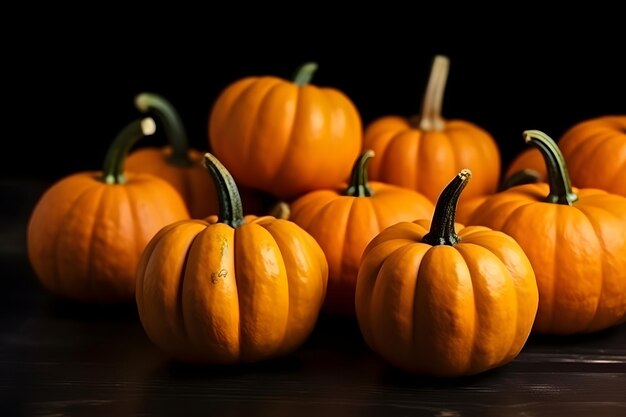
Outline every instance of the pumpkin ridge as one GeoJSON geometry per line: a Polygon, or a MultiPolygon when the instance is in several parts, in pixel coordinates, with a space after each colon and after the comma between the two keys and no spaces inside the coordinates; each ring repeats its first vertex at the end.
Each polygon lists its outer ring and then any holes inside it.
{"type": "MultiPolygon", "coordinates": [[[[605,276],[606,264],[606,257],[602,256],[600,260],[600,275],[602,278],[600,294],[598,298],[592,318],[589,324],[584,331],[588,331],[596,321],[600,306],[605,293],[605,286],[606,280],[605,276]]],[[[584,205],[579,204],[574,206],[577,210],[581,212],[594,231],[596,239],[603,253],[608,253],[604,240],[600,238],[601,234],[597,225],[587,213],[584,209],[584,205]]],[[[595,207],[598,209],[606,213],[611,213],[602,207],[595,207]]]]}
{"type": "MultiPolygon", "coordinates": [[[[251,86],[244,91],[243,90],[237,100],[237,107],[240,106],[240,102],[246,99],[252,89],[262,91],[263,95],[262,99],[258,101],[258,105],[254,106],[249,115],[249,119],[252,122],[243,123],[240,121],[227,120],[226,123],[236,125],[241,124],[247,127],[241,144],[240,155],[241,159],[250,160],[250,154],[253,153],[255,144],[255,134],[254,129],[261,113],[261,109],[266,100],[270,91],[280,84],[280,79],[273,80],[269,77],[263,77],[250,85],[251,86]],[[262,90],[258,88],[261,81],[266,81],[268,85],[262,90]]],[[[254,94],[260,94],[256,90],[254,94]]],[[[236,113],[230,112],[231,115],[236,113]]],[[[251,184],[243,184],[247,186],[251,184]]]]}
{"type": "MultiPolygon", "coordinates": [[[[47,286],[54,288],[59,288],[59,282],[61,275],[59,262],[57,260],[59,251],[61,250],[60,245],[61,240],[58,238],[62,233],[63,228],[67,222],[67,215],[62,217],[61,224],[57,230],[56,236],[53,237],[55,244],[54,250],[50,251],[53,256],[50,257],[54,259],[54,265],[53,272],[50,276],[50,282],[47,286]]],[[[94,187],[91,185],[86,187],[76,198],[71,204],[66,212],[67,213],[74,209],[80,199],[89,191],[94,187]]]]}
{"type": "MultiPolygon", "coordinates": [[[[415,242],[414,244],[421,247],[421,256],[419,260],[419,265],[416,270],[416,274],[414,278],[415,282],[415,287],[413,296],[413,300],[417,300],[417,297],[420,286],[419,271],[422,266],[423,260],[427,253],[433,248],[421,242],[415,242]]],[[[410,346],[413,351],[417,351],[419,346],[417,334],[418,330],[414,323],[418,319],[417,315],[417,311],[419,307],[418,303],[414,301],[413,303],[412,320],[412,326],[411,324],[412,331],[411,338],[411,342],[410,346]]],[[[413,247],[413,245],[407,246],[403,245],[390,254],[387,259],[395,252],[405,247],[413,247]]],[[[379,270],[379,275],[382,268],[382,264],[379,270]]]]}
{"type": "Polygon", "coordinates": [[[299,87],[295,89],[296,99],[295,108],[291,125],[291,129],[286,142],[287,146],[285,150],[281,156],[280,162],[276,163],[276,170],[271,180],[270,184],[275,183],[283,172],[285,164],[287,163],[288,152],[288,148],[293,145],[294,135],[297,130],[296,128],[296,124],[298,120],[298,117],[301,112],[300,107],[301,109],[300,103],[302,98],[301,88],[299,87]]]}
{"type": "Polygon", "coordinates": [[[130,211],[130,216],[133,223],[133,228],[134,232],[132,235],[137,253],[141,254],[144,249],[145,249],[145,245],[142,245],[138,238],[139,236],[143,236],[141,225],[141,220],[137,213],[136,205],[134,200],[131,197],[128,187],[125,187],[124,189],[128,206],[130,211]]]}
{"type": "MultiPolygon", "coordinates": [[[[471,285],[472,293],[472,302],[474,314],[472,337],[471,343],[470,344],[471,348],[468,357],[470,358],[474,358],[474,353],[476,346],[477,335],[479,331],[479,315],[477,303],[476,288],[474,280],[475,280],[474,275],[468,265],[464,251],[462,250],[463,246],[459,248],[458,245],[468,245],[472,245],[472,243],[466,243],[460,242],[453,247],[460,255],[463,260],[469,276],[469,281],[471,285]]],[[[474,373],[472,370],[472,361],[470,360],[467,365],[466,369],[463,371],[466,373],[474,373]]]]}
{"type": "MultiPolygon", "coordinates": [[[[88,248],[87,249],[86,264],[87,268],[86,275],[89,278],[85,284],[85,288],[88,289],[92,287],[93,281],[91,277],[92,264],[93,246],[94,241],[93,237],[102,211],[102,202],[104,198],[104,195],[108,188],[102,187],[91,186],[82,193],[79,199],[77,199],[76,203],[72,208],[73,211],[79,206],[78,202],[87,196],[88,192],[91,191],[99,192],[98,202],[97,205],[98,209],[97,210],[90,228],[91,230],[88,248]]],[[[56,236],[59,242],[58,236],[64,234],[62,231],[67,225],[68,214],[71,212],[68,209],[64,217],[63,225],[59,229],[59,234],[56,236]]],[[[57,260],[58,258],[58,252],[61,248],[57,245],[57,260]]],[[[57,268],[58,277],[62,276],[61,275],[57,268]]],[[[62,289],[65,286],[61,286],[62,289]]]]}
{"type": "Polygon", "coordinates": [[[176,307],[176,311],[180,321],[178,327],[182,329],[182,333],[187,342],[190,342],[190,332],[188,328],[188,320],[185,319],[183,304],[184,300],[184,288],[185,278],[187,271],[187,264],[193,247],[200,234],[205,233],[208,229],[208,227],[194,236],[187,247],[182,263],[182,267],[178,278],[178,282],[176,298],[177,303],[176,307]]]}

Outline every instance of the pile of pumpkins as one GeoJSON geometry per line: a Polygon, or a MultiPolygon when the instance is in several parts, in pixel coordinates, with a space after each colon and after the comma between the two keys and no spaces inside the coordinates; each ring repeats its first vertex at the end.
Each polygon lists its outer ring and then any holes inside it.
{"type": "Polygon", "coordinates": [[[84,302],[107,303],[135,300],[143,327],[151,341],[170,356],[182,361],[225,364],[263,360],[293,352],[308,338],[320,314],[355,316],[366,343],[392,365],[412,373],[448,376],[475,374],[508,363],[520,353],[531,331],[560,335],[595,332],[626,321],[626,115],[600,117],[574,125],[557,144],[543,132],[530,130],[521,135],[532,148],[513,162],[500,185],[500,154],[494,139],[484,130],[468,121],[443,119],[441,109],[450,61],[439,55],[434,60],[420,115],[411,119],[384,117],[363,128],[356,106],[339,90],[311,85],[316,64],[303,64],[292,82],[271,76],[245,78],[228,86],[215,101],[209,117],[209,154],[190,149],[179,114],[162,96],[144,93],[135,98],[137,108],[147,115],[125,127],[110,146],[101,172],[76,173],[57,182],[44,193],[31,215],[27,235],[29,259],[39,280],[52,293],[84,302]],[[131,151],[136,141],[155,132],[158,125],[171,144],[164,148],[146,147],[131,151]],[[265,195],[272,195],[278,203],[269,207],[265,195]]]}

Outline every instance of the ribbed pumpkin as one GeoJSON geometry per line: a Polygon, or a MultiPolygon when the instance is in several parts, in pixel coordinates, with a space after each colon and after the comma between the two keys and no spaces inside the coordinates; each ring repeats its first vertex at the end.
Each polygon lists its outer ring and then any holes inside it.
{"type": "MultiPolygon", "coordinates": [[[[178,113],[171,103],[159,95],[148,93],[141,93],[135,99],[135,105],[143,113],[154,113],[159,119],[164,129],[166,137],[170,145],[161,148],[153,147],[145,147],[134,151],[127,158],[126,167],[128,171],[132,171],[150,173],[163,179],[172,185],[182,196],[193,218],[203,218],[217,213],[218,207],[216,191],[214,184],[209,174],[202,164],[204,153],[189,147],[185,128],[178,113]]],[[[270,205],[264,202],[266,198],[259,192],[248,189],[241,189],[241,195],[248,213],[262,214],[270,205]]]]}
{"type": "Polygon", "coordinates": [[[599,188],[609,192],[626,197],[626,115],[600,117],[579,123],[568,130],[559,141],[559,146],[567,162],[572,182],[579,187],[599,188]]]}
{"type": "MultiPolygon", "coordinates": [[[[560,139],[559,146],[567,164],[572,183],[579,187],[597,188],[626,197],[626,177],[624,173],[626,169],[626,115],[604,116],[591,119],[578,123],[569,129],[560,139]]],[[[530,168],[540,173],[544,180],[547,176],[545,165],[540,152],[535,149],[527,149],[514,159],[507,170],[506,178],[525,168],[530,168]]]]}
{"type": "Polygon", "coordinates": [[[472,123],[460,120],[444,120],[441,115],[441,111],[449,64],[448,58],[438,55],[434,61],[423,103],[421,115],[410,120],[395,116],[387,116],[372,122],[367,128],[364,135],[364,147],[375,151],[378,157],[370,164],[369,171],[371,179],[401,186],[415,190],[423,194],[434,202],[445,185],[460,169],[466,167],[472,170],[474,178],[461,198],[466,199],[495,192],[500,176],[500,155],[496,144],[492,137],[484,130],[472,123]]]}
{"type": "Polygon", "coordinates": [[[401,221],[407,221],[432,215],[433,205],[427,198],[414,191],[378,182],[367,182],[366,165],[375,154],[369,149],[354,163],[350,184],[337,189],[312,191],[292,203],[290,219],[301,226],[314,237],[324,251],[329,264],[329,278],[325,309],[330,313],[346,315],[354,315],[354,296],[359,265],[362,254],[369,241],[385,228],[401,221]]]}
{"type": "Polygon", "coordinates": [[[167,224],[190,217],[178,192],[166,182],[150,174],[124,173],[124,161],[129,148],[140,138],[154,133],[155,125],[153,119],[147,118],[132,123],[122,130],[109,149],[105,159],[103,171],[78,173],[62,179],[47,190],[35,206],[28,225],[27,244],[29,259],[37,276],[43,285],[53,293],[80,301],[109,303],[131,301],[135,290],[136,269],[143,249],[156,232],[167,224]]]}
{"type": "Polygon", "coordinates": [[[540,333],[567,334],[594,332],[626,321],[626,198],[597,189],[580,189],[572,188],[563,157],[553,140],[540,131],[525,131],[525,141],[540,149],[547,167],[549,184],[542,183],[517,186],[491,197],[478,207],[470,219],[471,224],[484,225],[504,232],[514,237],[529,257],[537,278],[540,298],[535,330],[540,333]]]}
{"type": "Polygon", "coordinates": [[[464,227],[455,223],[455,208],[460,194],[470,177],[469,170],[462,170],[443,191],[437,203],[432,221],[424,220],[399,223],[384,230],[369,244],[364,253],[356,288],[356,312],[360,328],[368,345],[390,363],[405,371],[440,376],[456,376],[474,374],[508,363],[516,357],[524,345],[531,330],[538,303],[537,287],[532,267],[519,245],[510,236],[479,226],[464,227]]]}
{"type": "Polygon", "coordinates": [[[351,166],[361,148],[362,134],[361,121],[357,109],[344,94],[334,88],[319,88],[309,84],[317,65],[305,64],[298,71],[293,82],[270,76],[244,78],[227,87],[216,101],[210,115],[209,126],[211,151],[225,164],[239,184],[268,192],[280,198],[292,198],[312,190],[332,187],[348,178],[351,166]]]}
{"type": "Polygon", "coordinates": [[[267,217],[243,216],[240,197],[232,177],[214,156],[206,153],[206,164],[216,182],[218,193],[219,215],[202,220],[182,221],[166,227],[157,234],[145,250],[138,271],[136,299],[141,322],[147,334],[154,344],[171,356],[181,361],[225,364],[229,363],[258,361],[291,352],[304,342],[314,327],[326,290],[328,267],[322,251],[313,238],[293,222],[267,217]]]}

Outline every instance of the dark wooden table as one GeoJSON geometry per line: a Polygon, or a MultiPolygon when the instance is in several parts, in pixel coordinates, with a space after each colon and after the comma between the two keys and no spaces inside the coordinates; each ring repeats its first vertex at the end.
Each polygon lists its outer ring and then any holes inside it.
{"type": "Polygon", "coordinates": [[[355,322],[322,317],[310,339],[300,350],[283,359],[252,365],[228,367],[195,367],[174,363],[152,346],[143,331],[134,306],[96,307],[75,304],[50,296],[41,289],[28,264],[24,247],[25,225],[32,206],[46,184],[29,181],[2,181],[0,187],[3,203],[0,209],[0,256],[2,287],[0,298],[0,416],[183,416],[408,416],[626,416],[626,325],[593,335],[561,338],[532,336],[517,360],[506,366],[474,377],[441,380],[403,374],[384,363],[364,344],[355,322]]]}

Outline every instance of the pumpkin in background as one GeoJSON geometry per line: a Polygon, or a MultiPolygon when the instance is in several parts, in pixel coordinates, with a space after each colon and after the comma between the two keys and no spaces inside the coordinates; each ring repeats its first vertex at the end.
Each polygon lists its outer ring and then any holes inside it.
{"type": "Polygon", "coordinates": [[[387,116],[372,122],[364,132],[364,147],[375,151],[378,158],[370,163],[369,171],[371,179],[401,186],[415,190],[425,195],[434,202],[451,177],[461,169],[467,167],[473,171],[473,180],[463,195],[462,200],[495,192],[500,176],[500,154],[494,139],[484,130],[469,122],[460,120],[444,120],[441,115],[441,111],[449,64],[448,58],[438,55],[434,60],[422,107],[421,115],[411,120],[395,116],[387,116]]]}
{"type": "MultiPolygon", "coordinates": [[[[150,93],[142,93],[135,97],[135,104],[138,110],[144,113],[154,113],[162,125],[169,145],[161,148],[151,147],[145,147],[134,151],[127,158],[126,166],[128,171],[132,171],[150,173],[163,179],[172,185],[182,196],[192,218],[203,218],[217,213],[218,207],[217,198],[214,184],[208,172],[202,165],[204,153],[189,147],[187,135],[179,114],[169,101],[158,95],[150,93]]],[[[269,197],[264,197],[261,193],[250,189],[242,190],[242,198],[249,213],[261,214],[269,208],[269,203],[263,202],[269,197]]]]}
{"type": "Polygon", "coordinates": [[[326,291],[328,267],[322,251],[313,238],[293,222],[269,217],[243,216],[240,198],[232,177],[214,156],[206,153],[206,164],[216,182],[220,214],[201,220],[182,221],[163,228],[149,244],[144,253],[138,271],[136,300],[141,321],[147,334],[154,344],[171,356],[182,361],[225,364],[229,363],[258,361],[291,352],[304,342],[315,325],[326,291]]]}
{"type": "Polygon", "coordinates": [[[86,172],[74,174],[59,181],[47,190],[36,205],[29,221],[27,233],[27,246],[30,262],[41,283],[52,293],[80,301],[109,303],[129,301],[133,299],[135,289],[136,269],[143,249],[156,232],[167,224],[190,217],[184,203],[177,191],[166,182],[150,174],[130,173],[124,174],[124,162],[129,148],[140,138],[154,133],[155,125],[151,117],[131,123],[123,129],[109,148],[102,172],[86,172]]]}
{"type": "Polygon", "coordinates": [[[626,115],[601,117],[581,122],[569,129],[560,139],[559,146],[567,163],[573,184],[579,187],[597,188],[626,197],[626,115]]]}
{"type": "MultiPolygon", "coordinates": [[[[621,195],[626,197],[626,177],[624,173],[626,169],[626,115],[604,116],[591,119],[578,123],[565,132],[559,142],[559,147],[567,164],[572,183],[578,187],[599,188],[612,193],[621,195]]],[[[524,168],[530,168],[540,173],[543,180],[547,177],[545,164],[540,152],[536,149],[528,149],[517,156],[510,165],[505,177],[509,177],[524,168]]]]}
{"type": "Polygon", "coordinates": [[[309,84],[317,65],[310,63],[302,66],[297,73],[293,82],[270,76],[245,78],[230,85],[221,94],[215,103],[210,115],[209,125],[210,143],[212,151],[230,171],[238,184],[262,190],[281,198],[292,198],[316,189],[330,188],[343,181],[349,176],[352,163],[357,156],[362,144],[362,131],[359,113],[351,101],[340,91],[330,88],[319,88],[309,84]]]}
{"type": "Polygon", "coordinates": [[[433,205],[427,198],[414,191],[378,182],[367,182],[366,165],[375,154],[368,149],[354,163],[350,185],[337,189],[313,191],[292,202],[290,219],[302,227],[314,237],[325,253],[329,266],[329,279],[325,305],[325,310],[330,313],[354,316],[354,296],[359,265],[362,254],[369,241],[385,228],[401,221],[408,221],[432,215],[433,205]]]}
{"type": "Polygon", "coordinates": [[[537,277],[540,299],[535,328],[539,333],[563,334],[586,333],[600,330],[626,321],[626,198],[597,189],[580,189],[572,188],[563,156],[552,139],[540,131],[525,131],[524,136],[526,141],[540,150],[548,170],[548,183],[521,185],[490,197],[476,209],[470,220],[472,224],[484,225],[508,234],[517,241],[527,254],[537,277]]]}
{"type": "Polygon", "coordinates": [[[455,376],[475,374],[508,363],[518,355],[527,340],[536,314],[538,299],[537,287],[532,267],[520,246],[510,237],[500,232],[477,226],[464,227],[454,221],[457,201],[471,174],[469,170],[462,170],[440,194],[431,223],[427,220],[399,223],[382,231],[366,248],[358,276],[355,301],[358,322],[364,338],[370,347],[393,365],[406,371],[441,376],[455,376]]]}
{"type": "Polygon", "coordinates": [[[539,182],[545,182],[547,175],[545,162],[540,152],[534,148],[526,149],[517,155],[510,164],[504,176],[505,180],[524,170],[529,169],[537,173],[539,182]]]}

